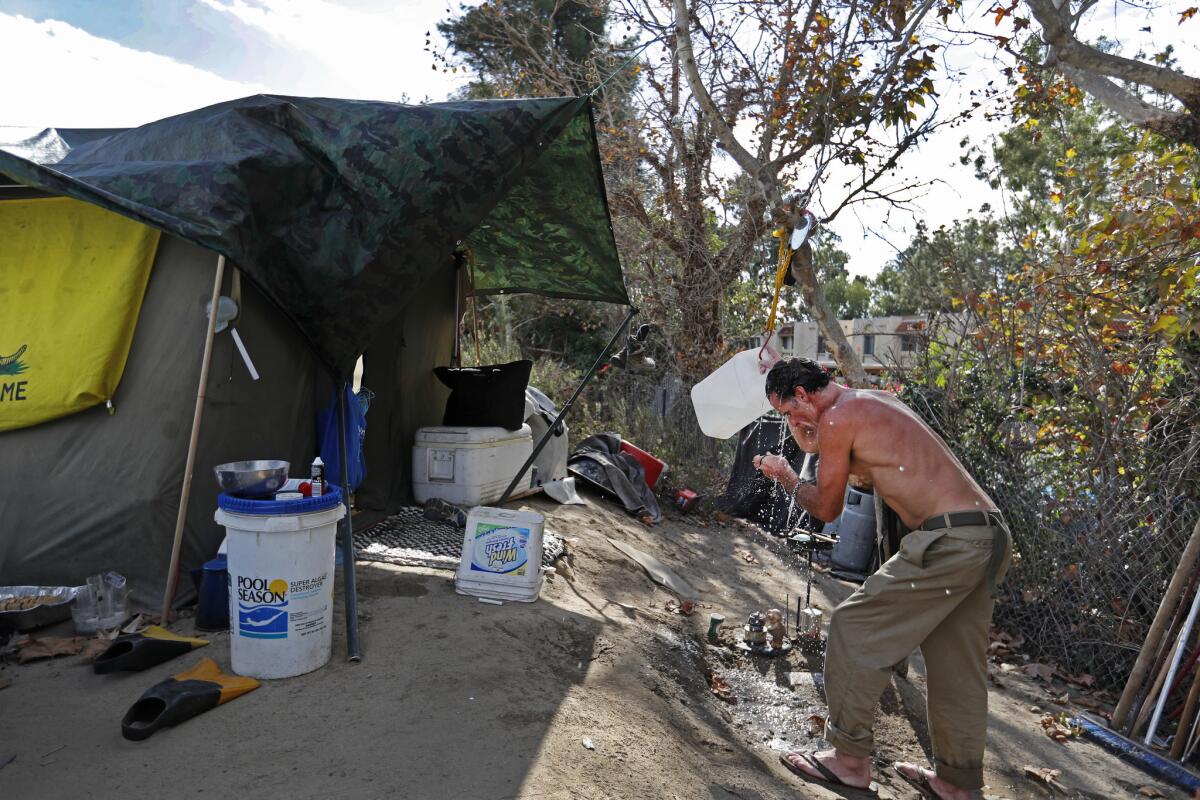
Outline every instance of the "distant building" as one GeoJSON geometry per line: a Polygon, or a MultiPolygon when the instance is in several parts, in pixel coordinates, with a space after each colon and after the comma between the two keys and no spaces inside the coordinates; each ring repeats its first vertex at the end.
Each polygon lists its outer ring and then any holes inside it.
{"type": "MultiPolygon", "coordinates": [[[[887,370],[912,368],[931,334],[931,321],[928,317],[914,315],[864,318],[839,321],[841,328],[869,374],[878,375],[887,370]]],[[[779,352],[783,357],[804,357],[814,360],[822,366],[833,369],[836,365],[824,338],[819,332],[816,322],[807,321],[782,324],[776,332],[779,352]]],[[[942,315],[935,319],[938,339],[950,344],[960,337],[960,319],[951,315],[942,315]]],[[[761,347],[763,340],[760,335],[752,340],[752,345],[761,347]]]]}

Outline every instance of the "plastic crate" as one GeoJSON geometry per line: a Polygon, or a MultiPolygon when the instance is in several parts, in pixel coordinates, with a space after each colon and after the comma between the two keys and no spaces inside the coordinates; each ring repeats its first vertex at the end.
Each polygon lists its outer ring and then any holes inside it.
{"type": "Polygon", "coordinates": [[[646,482],[650,489],[654,489],[660,477],[667,470],[668,464],[627,441],[622,440],[621,447],[622,452],[628,453],[644,466],[646,482]]]}

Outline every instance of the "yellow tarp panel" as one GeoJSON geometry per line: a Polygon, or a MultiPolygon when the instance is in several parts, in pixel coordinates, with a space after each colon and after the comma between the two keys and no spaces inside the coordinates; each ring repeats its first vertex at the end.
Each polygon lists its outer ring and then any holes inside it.
{"type": "Polygon", "coordinates": [[[111,399],[122,376],[159,238],[158,231],[100,208],[67,197],[0,201],[0,431],[30,426],[82,410],[111,399]]]}

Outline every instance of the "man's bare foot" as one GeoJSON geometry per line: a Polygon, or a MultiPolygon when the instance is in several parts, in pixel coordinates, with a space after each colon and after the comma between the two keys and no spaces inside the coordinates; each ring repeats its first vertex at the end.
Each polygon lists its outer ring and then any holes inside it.
{"type": "Polygon", "coordinates": [[[867,789],[871,786],[871,776],[870,759],[865,757],[856,757],[841,753],[834,748],[809,755],[799,752],[790,752],[783,755],[782,760],[794,771],[820,781],[831,782],[830,777],[811,763],[809,759],[817,762],[843,784],[852,788],[867,789]]]}
{"type": "Polygon", "coordinates": [[[899,774],[924,793],[930,793],[935,800],[972,800],[974,792],[960,788],[941,779],[932,771],[908,762],[895,762],[894,767],[899,774]]]}

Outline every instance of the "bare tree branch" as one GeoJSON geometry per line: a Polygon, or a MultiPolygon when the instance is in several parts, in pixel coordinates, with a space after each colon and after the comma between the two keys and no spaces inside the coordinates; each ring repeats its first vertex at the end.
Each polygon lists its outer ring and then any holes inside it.
{"type": "Polygon", "coordinates": [[[1066,78],[1118,115],[1139,126],[1172,140],[1200,146],[1200,79],[1175,70],[1104,52],[1080,42],[1072,28],[1089,5],[1085,2],[1072,14],[1068,2],[1056,7],[1054,0],[1025,0],[1042,29],[1042,38],[1051,47],[1052,57],[1050,65],[1060,70],[1066,78]],[[1113,79],[1138,85],[1177,99],[1183,106],[1183,111],[1155,107],[1116,83],[1113,79]]]}

